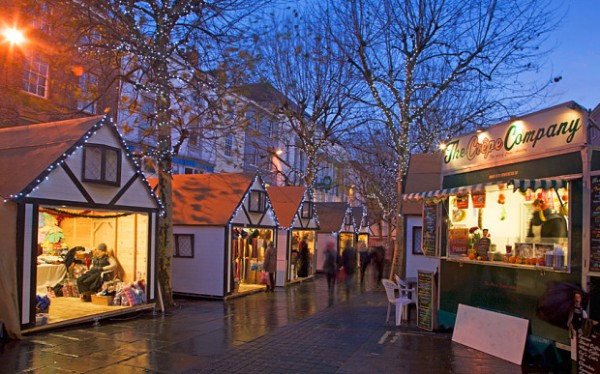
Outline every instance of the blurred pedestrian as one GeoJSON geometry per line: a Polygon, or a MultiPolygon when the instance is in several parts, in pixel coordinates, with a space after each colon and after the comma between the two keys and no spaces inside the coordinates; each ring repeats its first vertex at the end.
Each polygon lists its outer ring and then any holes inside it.
{"type": "Polygon", "coordinates": [[[277,253],[275,249],[272,240],[267,246],[264,255],[264,259],[263,270],[268,273],[269,277],[269,281],[266,287],[268,292],[274,292],[275,282],[275,277],[277,261],[277,253]]]}
{"type": "Polygon", "coordinates": [[[376,269],[377,284],[380,284],[383,277],[384,266],[385,262],[385,247],[381,246],[378,246],[374,248],[373,258],[376,269]]]}
{"type": "Polygon", "coordinates": [[[323,271],[326,275],[329,294],[332,295],[334,290],[336,276],[339,269],[339,257],[337,251],[333,242],[328,242],[325,249],[324,256],[323,271]]]}
{"type": "Polygon", "coordinates": [[[345,272],[346,280],[345,278],[346,288],[346,293],[349,295],[353,279],[353,276],[357,268],[356,253],[355,249],[352,246],[352,240],[346,240],[344,244],[344,248],[342,253],[341,260],[342,266],[345,272]]]}
{"type": "Polygon", "coordinates": [[[363,241],[359,241],[358,244],[358,249],[360,265],[360,282],[361,286],[364,285],[364,282],[366,271],[370,261],[370,257],[368,252],[368,248],[365,242],[363,241]]]}
{"type": "Polygon", "coordinates": [[[298,263],[299,261],[298,277],[307,277],[310,263],[309,258],[309,250],[307,242],[307,235],[304,235],[298,246],[298,263]]]}

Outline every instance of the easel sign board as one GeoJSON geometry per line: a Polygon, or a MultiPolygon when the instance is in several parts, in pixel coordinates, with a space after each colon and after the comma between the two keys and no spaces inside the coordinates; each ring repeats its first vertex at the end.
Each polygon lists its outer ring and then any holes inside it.
{"type": "Polygon", "coordinates": [[[600,373],[600,333],[593,331],[590,336],[586,337],[581,334],[578,336],[577,343],[577,353],[578,373],[583,374],[587,374],[600,373]]]}
{"type": "Polygon", "coordinates": [[[528,320],[462,304],[459,304],[455,326],[452,338],[453,341],[516,364],[521,366],[523,358],[529,322],[528,320]]]}
{"type": "Polygon", "coordinates": [[[422,329],[432,331],[435,325],[435,315],[434,311],[436,307],[436,300],[435,296],[436,292],[436,287],[435,272],[418,270],[417,283],[417,326],[422,329]]]}

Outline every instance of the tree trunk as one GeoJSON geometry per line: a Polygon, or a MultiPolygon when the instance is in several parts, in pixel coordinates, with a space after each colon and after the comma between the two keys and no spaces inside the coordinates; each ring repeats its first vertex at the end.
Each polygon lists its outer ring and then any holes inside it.
{"type": "Polygon", "coordinates": [[[392,281],[396,273],[401,279],[405,279],[406,273],[406,260],[405,235],[404,218],[402,214],[403,172],[400,168],[402,164],[399,162],[399,166],[397,182],[397,201],[395,219],[396,224],[395,235],[394,255],[392,260],[392,264],[390,274],[390,278],[392,281]]]}
{"type": "Polygon", "coordinates": [[[159,197],[164,205],[164,214],[159,221],[158,243],[157,247],[158,255],[158,281],[165,309],[173,305],[172,282],[173,227],[172,176],[171,130],[170,105],[170,93],[166,61],[158,61],[156,66],[158,85],[163,88],[157,97],[158,163],[158,185],[159,197]]]}

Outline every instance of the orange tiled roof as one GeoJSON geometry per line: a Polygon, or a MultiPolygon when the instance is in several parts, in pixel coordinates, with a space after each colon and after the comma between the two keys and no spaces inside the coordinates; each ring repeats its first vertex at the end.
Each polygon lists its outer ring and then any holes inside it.
{"type": "Polygon", "coordinates": [[[306,187],[296,186],[286,186],[282,187],[276,186],[267,186],[267,192],[276,216],[280,227],[285,228],[290,228],[294,222],[294,218],[303,200],[304,195],[306,191],[306,187]]]}
{"type": "Polygon", "coordinates": [[[342,227],[346,210],[348,207],[348,203],[344,202],[330,202],[328,203],[315,203],[315,208],[319,221],[319,232],[339,232],[342,227]]]}
{"type": "MultiPolygon", "coordinates": [[[[238,173],[221,173],[215,174],[173,175],[172,183],[173,199],[173,224],[180,225],[191,225],[222,226],[227,225],[234,215],[235,211],[250,188],[256,174],[238,173]]],[[[154,178],[147,179],[152,187],[156,187],[158,180],[154,178]]]]}
{"type": "Polygon", "coordinates": [[[22,192],[39,178],[42,178],[47,171],[48,167],[64,158],[71,153],[71,149],[83,141],[83,136],[102,120],[103,116],[83,118],[62,121],[0,128],[0,195],[7,199],[12,195],[16,195],[22,192]]]}

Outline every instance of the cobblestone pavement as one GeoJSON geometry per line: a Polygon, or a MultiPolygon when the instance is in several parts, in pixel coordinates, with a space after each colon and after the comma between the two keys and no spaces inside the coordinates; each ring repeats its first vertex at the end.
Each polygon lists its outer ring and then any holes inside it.
{"type": "Polygon", "coordinates": [[[324,279],[318,276],[315,280],[280,289],[273,293],[260,293],[226,301],[178,299],[179,308],[165,314],[148,312],[119,320],[103,321],[98,325],[88,324],[28,335],[23,340],[0,343],[0,373],[34,372],[39,373],[253,373],[470,373],[519,373],[525,371],[521,367],[452,342],[450,334],[425,332],[416,328],[414,309],[410,322],[399,327],[385,323],[387,307],[385,294],[382,288],[370,283],[361,288],[357,284],[348,295],[342,288],[329,297],[324,279]]]}

